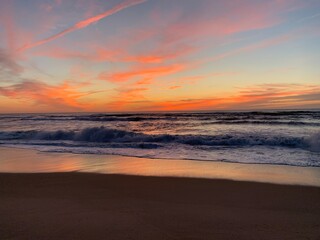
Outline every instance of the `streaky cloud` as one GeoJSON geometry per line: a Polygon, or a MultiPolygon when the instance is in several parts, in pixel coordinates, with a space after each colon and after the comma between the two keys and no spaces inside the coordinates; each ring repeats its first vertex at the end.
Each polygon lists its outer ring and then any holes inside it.
{"type": "Polygon", "coordinates": [[[247,109],[277,109],[284,108],[289,109],[310,108],[319,109],[320,103],[319,99],[320,91],[320,85],[311,85],[278,83],[280,84],[265,84],[255,85],[240,89],[232,94],[227,94],[210,98],[186,99],[163,101],[155,102],[151,103],[138,110],[143,111],[151,110],[164,111],[177,111],[200,110],[224,110],[247,109]]]}
{"type": "Polygon", "coordinates": [[[135,5],[137,5],[147,1],[148,0],[128,0],[117,5],[111,9],[104,12],[100,14],[95,16],[79,22],[72,26],[56,34],[42,40],[33,43],[27,44],[22,47],[17,50],[19,51],[24,51],[38,46],[54,40],[76,30],[84,28],[101,20],[118,12],[125,9],[135,5]]]}
{"type": "Polygon", "coordinates": [[[15,60],[13,56],[8,51],[4,51],[6,50],[0,48],[0,72],[2,73],[5,71],[7,71],[11,73],[16,75],[20,74],[23,70],[23,67],[18,64],[15,60]]]}

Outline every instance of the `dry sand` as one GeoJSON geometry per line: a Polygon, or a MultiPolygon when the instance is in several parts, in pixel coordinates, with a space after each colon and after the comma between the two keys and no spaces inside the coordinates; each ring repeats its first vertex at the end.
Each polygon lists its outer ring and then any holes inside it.
{"type": "Polygon", "coordinates": [[[291,186],[222,180],[182,178],[132,176],[80,173],[41,173],[39,174],[0,174],[0,239],[148,239],[152,240],[161,239],[272,239],[320,239],[320,187],[291,186]]]}

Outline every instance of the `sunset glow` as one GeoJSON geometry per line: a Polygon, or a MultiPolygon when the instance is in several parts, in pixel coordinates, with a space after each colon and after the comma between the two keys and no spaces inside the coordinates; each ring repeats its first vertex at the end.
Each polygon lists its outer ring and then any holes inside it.
{"type": "Polygon", "coordinates": [[[283,109],[320,109],[320,103],[320,2],[316,0],[272,0],[266,1],[244,0],[229,1],[219,0],[74,0],[33,0],[29,1],[9,0],[2,0],[0,4],[0,113],[23,112],[91,112],[224,110],[283,109]]]}

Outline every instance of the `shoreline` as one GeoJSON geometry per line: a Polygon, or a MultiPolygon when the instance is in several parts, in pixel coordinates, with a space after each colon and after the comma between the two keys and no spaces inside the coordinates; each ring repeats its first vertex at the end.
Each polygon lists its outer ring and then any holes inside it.
{"type": "Polygon", "coordinates": [[[82,172],[112,174],[117,174],[147,176],[182,177],[213,179],[221,179],[241,181],[257,182],[281,184],[313,186],[320,186],[320,168],[314,167],[302,167],[286,165],[254,164],[235,163],[214,161],[203,161],[164,159],[152,159],[136,157],[130,157],[118,155],[107,155],[85,154],[68,153],[44,152],[32,149],[9,147],[0,146],[0,172],[27,173],[48,172],[82,172]]]}
{"type": "Polygon", "coordinates": [[[0,235],[5,239],[149,239],[254,239],[317,239],[320,235],[320,187],[285,185],[226,180],[174,177],[134,176],[114,174],[75,173],[0,173],[0,235]]]}
{"type": "Polygon", "coordinates": [[[3,149],[7,148],[12,149],[10,148],[17,149],[23,149],[35,151],[42,153],[65,154],[86,155],[107,156],[127,157],[128,158],[146,159],[155,160],[164,160],[181,161],[185,161],[206,162],[210,162],[234,164],[251,165],[273,166],[285,166],[290,167],[309,168],[319,168],[320,170],[320,166],[308,166],[292,165],[284,163],[263,163],[245,162],[241,162],[222,160],[206,160],[187,158],[176,159],[174,158],[160,158],[150,157],[136,156],[120,154],[90,153],[81,153],[69,151],[42,151],[38,149],[25,147],[9,145],[11,146],[4,144],[0,146],[0,150],[3,149]]]}

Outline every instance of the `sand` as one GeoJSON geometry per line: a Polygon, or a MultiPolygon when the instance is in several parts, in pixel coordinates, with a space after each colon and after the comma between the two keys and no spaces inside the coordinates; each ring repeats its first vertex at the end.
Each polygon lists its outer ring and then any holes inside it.
{"type": "Polygon", "coordinates": [[[1,173],[0,178],[0,239],[158,239],[282,239],[320,239],[320,187],[295,186],[223,180],[181,178],[132,176],[105,174],[77,173],[53,173],[17,174],[1,173]]]}

